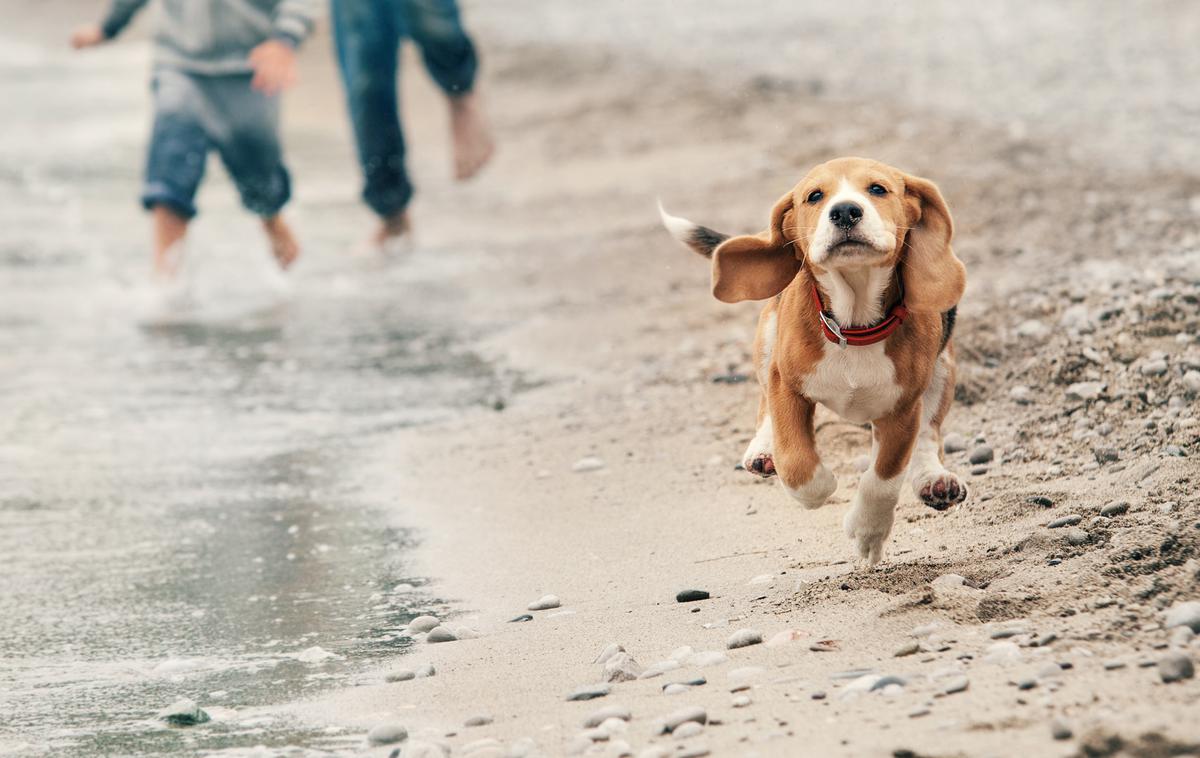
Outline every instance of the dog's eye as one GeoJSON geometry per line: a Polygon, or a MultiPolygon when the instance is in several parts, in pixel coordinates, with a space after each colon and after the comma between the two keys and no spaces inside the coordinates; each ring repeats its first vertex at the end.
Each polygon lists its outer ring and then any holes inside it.
{"type": "Polygon", "coordinates": [[[877,183],[873,183],[868,188],[868,192],[873,195],[882,196],[887,194],[887,189],[877,183]]]}
{"type": "Polygon", "coordinates": [[[823,192],[820,190],[814,190],[808,195],[807,200],[808,203],[815,203],[820,201],[824,196],[823,192]]]}

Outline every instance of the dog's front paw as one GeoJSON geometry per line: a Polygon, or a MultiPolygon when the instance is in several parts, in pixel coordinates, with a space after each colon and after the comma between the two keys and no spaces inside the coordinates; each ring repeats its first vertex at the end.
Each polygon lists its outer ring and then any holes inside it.
{"type": "Polygon", "coordinates": [[[837,479],[823,464],[819,464],[809,482],[793,487],[784,482],[785,490],[806,509],[816,509],[822,507],[837,488],[837,479]]]}
{"type": "Polygon", "coordinates": [[[845,532],[851,540],[864,564],[869,567],[874,566],[882,560],[885,542],[891,531],[894,516],[892,509],[870,509],[857,502],[845,516],[843,524],[845,532]]]}
{"type": "Polygon", "coordinates": [[[914,491],[918,498],[926,505],[939,511],[945,510],[954,505],[965,500],[968,491],[966,485],[957,476],[950,472],[943,469],[929,472],[916,478],[913,483],[914,491]]]}
{"type": "Polygon", "coordinates": [[[775,464],[773,458],[770,453],[761,453],[743,461],[743,467],[749,472],[764,478],[768,478],[776,474],[775,464]]]}

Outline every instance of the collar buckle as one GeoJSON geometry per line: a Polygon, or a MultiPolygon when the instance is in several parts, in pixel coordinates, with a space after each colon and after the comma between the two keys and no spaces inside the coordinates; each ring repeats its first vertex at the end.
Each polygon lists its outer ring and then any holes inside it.
{"type": "Polygon", "coordinates": [[[840,325],[833,317],[829,316],[822,310],[818,310],[819,317],[824,326],[837,338],[839,346],[845,348],[848,344],[847,340],[841,331],[840,325]]]}

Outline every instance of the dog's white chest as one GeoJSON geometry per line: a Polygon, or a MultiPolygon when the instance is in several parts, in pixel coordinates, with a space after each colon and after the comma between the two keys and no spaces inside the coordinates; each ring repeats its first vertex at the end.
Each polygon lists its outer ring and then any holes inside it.
{"type": "Polygon", "coordinates": [[[804,395],[824,405],[844,418],[856,423],[864,423],[885,415],[893,409],[901,394],[901,389],[895,380],[895,367],[884,351],[884,344],[842,347],[830,343],[825,345],[823,357],[803,382],[804,395]]]}

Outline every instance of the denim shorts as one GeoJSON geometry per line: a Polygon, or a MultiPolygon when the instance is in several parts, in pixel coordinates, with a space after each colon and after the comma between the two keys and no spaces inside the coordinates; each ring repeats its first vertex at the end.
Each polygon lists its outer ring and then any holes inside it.
{"type": "Polygon", "coordinates": [[[195,215],[195,195],[201,183],[209,150],[215,148],[238,190],[244,207],[265,218],[277,214],[290,198],[290,177],[283,163],[279,132],[279,97],[268,97],[250,88],[251,74],[201,75],[162,66],[153,72],[154,122],[141,201],[146,209],[165,204],[187,219],[195,215]]]}

